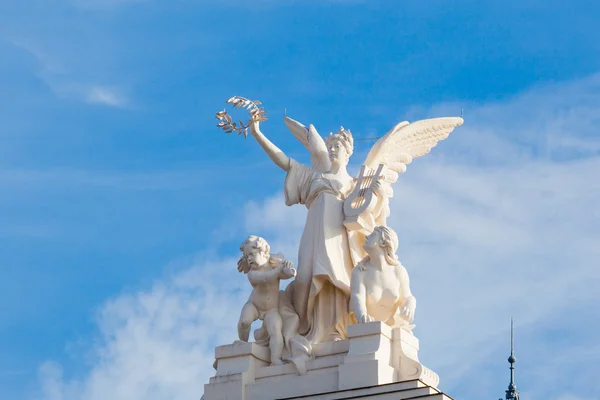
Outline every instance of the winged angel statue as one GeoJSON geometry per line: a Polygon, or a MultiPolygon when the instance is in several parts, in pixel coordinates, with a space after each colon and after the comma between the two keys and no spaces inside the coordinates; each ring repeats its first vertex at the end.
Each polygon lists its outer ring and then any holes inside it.
{"type": "Polygon", "coordinates": [[[300,320],[298,332],[312,344],[345,338],[345,327],[349,324],[348,301],[350,294],[350,280],[353,268],[366,254],[363,248],[365,237],[376,226],[386,226],[386,219],[389,214],[389,198],[393,195],[391,186],[406,169],[413,159],[425,155],[441,140],[445,139],[463,120],[457,117],[427,119],[412,123],[401,122],[376,142],[370,151],[358,177],[354,178],[346,170],[353,151],[354,142],[351,132],[343,128],[323,139],[313,125],[306,126],[286,116],[285,123],[292,133],[310,152],[311,166],[305,165],[289,157],[269,140],[260,130],[260,121],[250,121],[251,133],[274,163],[287,173],[284,190],[286,205],[302,204],[307,207],[308,213],[298,253],[297,276],[287,290],[300,320]]]}

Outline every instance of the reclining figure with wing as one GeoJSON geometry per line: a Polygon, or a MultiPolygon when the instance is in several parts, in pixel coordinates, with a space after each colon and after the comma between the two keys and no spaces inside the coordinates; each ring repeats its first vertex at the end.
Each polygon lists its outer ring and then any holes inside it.
{"type": "Polygon", "coordinates": [[[250,122],[251,133],[274,163],[287,172],[284,188],[286,205],[303,204],[309,209],[299,249],[297,275],[286,291],[300,319],[299,331],[311,344],[345,338],[345,328],[349,322],[348,301],[350,294],[350,279],[353,267],[367,255],[363,248],[365,237],[377,226],[386,226],[386,219],[389,214],[388,200],[393,195],[391,186],[414,158],[425,155],[441,140],[445,139],[455,127],[462,124],[462,118],[438,118],[419,121],[410,124],[406,122],[399,123],[373,145],[357,179],[350,177],[346,168],[353,150],[354,141],[351,132],[342,128],[324,140],[312,125],[307,127],[286,116],[285,123],[297,139],[309,150],[311,157],[311,166],[304,165],[289,157],[269,140],[261,131],[258,119],[250,122]]]}

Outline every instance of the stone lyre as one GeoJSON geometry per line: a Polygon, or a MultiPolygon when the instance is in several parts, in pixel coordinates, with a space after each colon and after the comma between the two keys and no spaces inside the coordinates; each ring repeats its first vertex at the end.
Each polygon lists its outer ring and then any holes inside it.
{"type": "Polygon", "coordinates": [[[357,230],[366,234],[370,233],[374,227],[375,223],[373,219],[372,214],[367,212],[373,203],[373,186],[381,177],[383,172],[384,164],[379,164],[376,170],[373,170],[364,165],[361,168],[354,191],[347,197],[344,203],[344,213],[346,217],[344,224],[350,231],[357,230]]]}

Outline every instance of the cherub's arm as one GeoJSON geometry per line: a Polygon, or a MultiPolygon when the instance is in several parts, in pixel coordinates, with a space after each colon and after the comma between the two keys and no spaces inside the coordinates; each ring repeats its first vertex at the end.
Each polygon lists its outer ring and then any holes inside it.
{"type": "Polygon", "coordinates": [[[248,276],[249,281],[252,285],[270,283],[276,283],[280,278],[282,271],[282,265],[267,271],[257,271],[253,270],[249,271],[248,276]]]}
{"type": "Polygon", "coordinates": [[[282,265],[281,268],[281,272],[279,276],[280,279],[289,279],[296,276],[296,269],[294,268],[294,264],[290,261],[289,260],[285,260],[282,265]]]}
{"type": "Polygon", "coordinates": [[[399,311],[402,316],[409,322],[413,322],[416,305],[416,299],[412,294],[410,288],[409,276],[405,268],[401,265],[396,268],[398,268],[398,276],[400,288],[400,293],[402,293],[403,297],[400,301],[400,306],[399,311]]]}
{"type": "Polygon", "coordinates": [[[404,266],[400,265],[396,268],[398,268],[398,273],[400,288],[400,292],[403,294],[404,298],[412,297],[412,294],[410,288],[410,283],[408,274],[404,266]]]}
{"type": "Polygon", "coordinates": [[[350,310],[355,315],[357,322],[361,323],[370,321],[366,306],[366,289],[363,280],[363,272],[359,265],[353,269],[351,279],[351,287],[350,310]]]}

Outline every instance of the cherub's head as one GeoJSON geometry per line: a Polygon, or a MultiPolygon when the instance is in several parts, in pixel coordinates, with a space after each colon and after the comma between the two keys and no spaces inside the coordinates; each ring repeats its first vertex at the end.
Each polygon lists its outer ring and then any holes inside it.
{"type": "Polygon", "coordinates": [[[240,251],[243,253],[238,263],[238,272],[248,273],[249,270],[258,268],[268,263],[270,259],[270,247],[268,243],[264,238],[253,235],[250,235],[240,247],[240,251]]]}
{"type": "Polygon", "coordinates": [[[374,228],[373,232],[366,237],[366,241],[363,247],[371,257],[375,256],[379,254],[383,254],[387,263],[391,265],[399,265],[400,263],[397,258],[396,253],[398,246],[398,237],[394,230],[388,227],[382,226],[378,226],[374,228]]]}
{"type": "Polygon", "coordinates": [[[326,139],[326,144],[330,160],[333,163],[338,163],[344,165],[348,165],[349,159],[353,152],[353,138],[350,130],[346,130],[341,126],[340,129],[337,133],[329,135],[326,139]]]}

